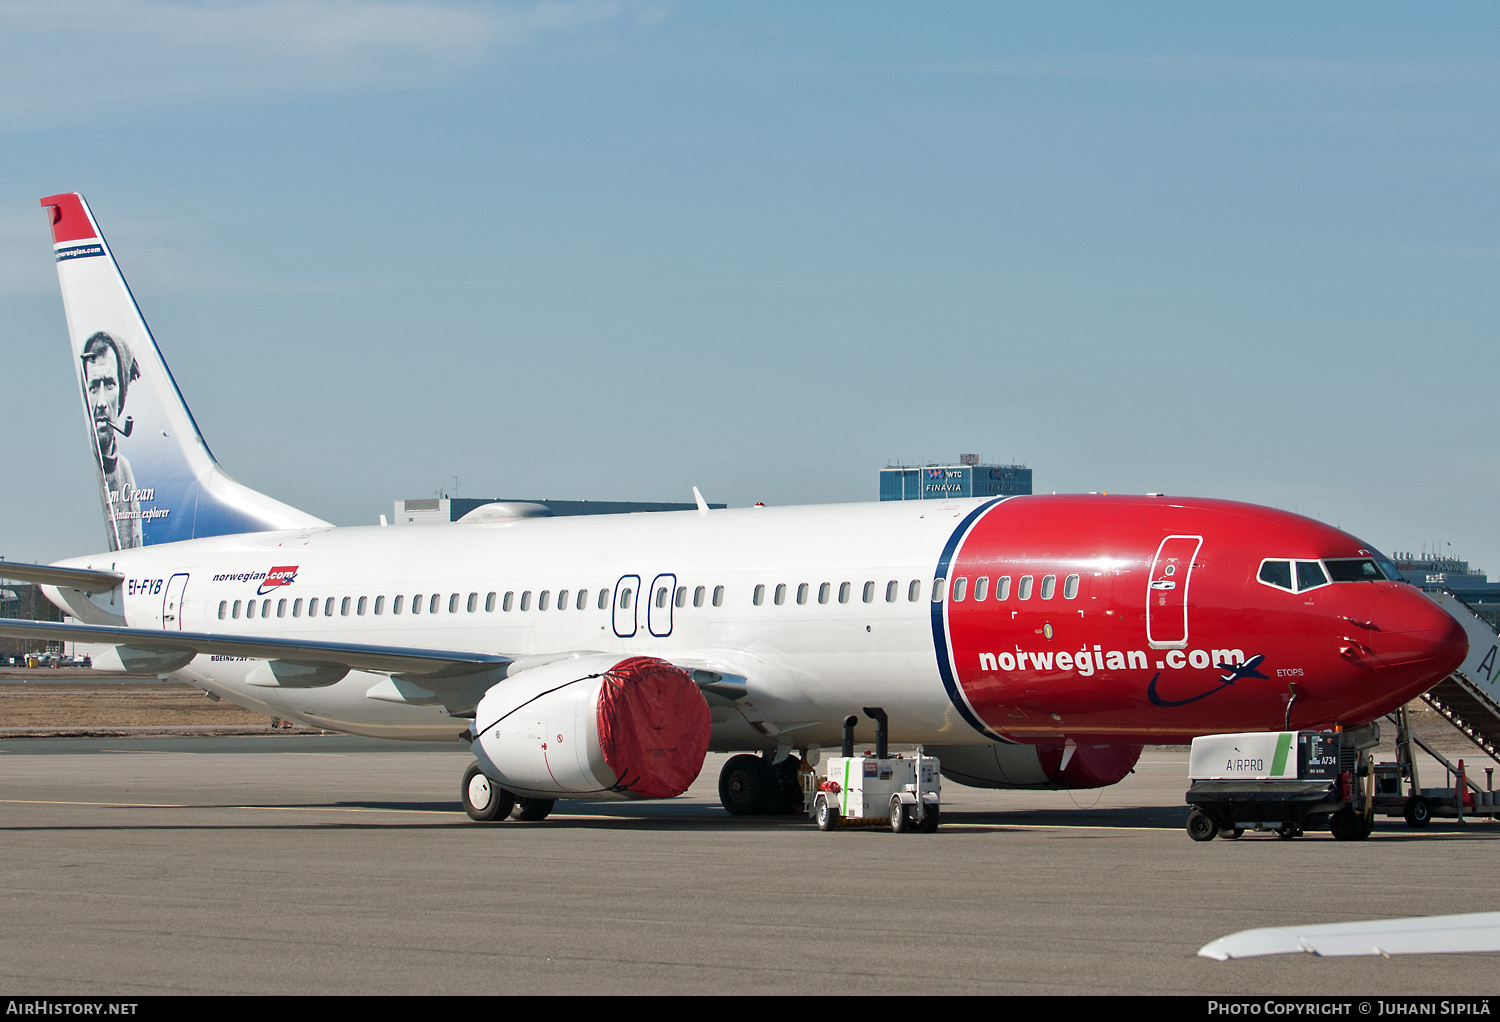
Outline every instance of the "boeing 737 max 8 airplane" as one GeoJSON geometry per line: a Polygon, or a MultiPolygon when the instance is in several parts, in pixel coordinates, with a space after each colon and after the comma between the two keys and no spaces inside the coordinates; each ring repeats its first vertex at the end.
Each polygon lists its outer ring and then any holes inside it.
{"type": "Polygon", "coordinates": [[[1082,788],[1115,784],[1131,770],[1144,743],[1185,743],[1198,734],[1364,724],[1428,689],[1462,662],[1467,646],[1462,628],[1360,539],[1310,519],[1245,503],[1160,496],[1073,495],[708,510],[557,518],[535,505],[492,504],[443,526],[336,527],[232,481],[210,453],[87,205],[77,193],[46,197],[71,343],[100,487],[109,550],[48,565],[1,565],[8,578],[37,582],[71,621],[0,623],[0,634],[110,644],[113,668],[170,674],[236,704],[317,727],[393,739],[470,741],[476,759],[461,783],[465,807],[475,819],[545,815],[554,799],[674,797],[697,777],[707,751],[738,751],[719,780],[725,808],[748,815],[791,802],[798,766],[816,747],[839,744],[845,717],[882,707],[892,742],[924,743],[951,779],[982,786],[1082,788]]]}

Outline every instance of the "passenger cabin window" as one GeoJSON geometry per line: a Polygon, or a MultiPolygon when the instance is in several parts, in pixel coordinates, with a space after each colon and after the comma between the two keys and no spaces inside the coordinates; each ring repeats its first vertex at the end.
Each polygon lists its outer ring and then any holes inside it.
{"type": "Polygon", "coordinates": [[[570,591],[566,589],[559,591],[557,601],[557,610],[562,611],[568,609],[570,591]]]}
{"type": "Polygon", "coordinates": [[[488,613],[494,613],[496,606],[496,601],[497,593],[492,591],[487,594],[485,602],[485,611],[488,613]]]}
{"type": "Polygon", "coordinates": [[[909,583],[908,590],[908,602],[917,602],[920,598],[921,580],[913,580],[909,583]]]}
{"type": "Polygon", "coordinates": [[[679,609],[683,608],[686,604],[687,587],[682,586],[677,589],[674,601],[674,606],[679,609]]]}
{"type": "Polygon", "coordinates": [[[754,606],[759,606],[763,604],[765,592],[765,587],[762,583],[754,587],[752,601],[754,606]]]}
{"type": "Polygon", "coordinates": [[[947,585],[947,580],[943,578],[938,578],[933,581],[931,596],[931,602],[935,603],[939,603],[943,601],[946,595],[947,585]]]}
{"type": "Polygon", "coordinates": [[[1042,581],[1040,597],[1044,600],[1051,600],[1055,594],[1056,575],[1045,575],[1042,581]]]}
{"type": "Polygon", "coordinates": [[[872,581],[867,581],[864,585],[862,592],[862,601],[867,604],[872,603],[875,597],[876,584],[872,581]]]}
{"type": "Polygon", "coordinates": [[[1011,585],[1011,578],[1008,576],[1000,576],[996,582],[996,591],[995,600],[998,602],[1004,602],[1009,598],[1011,585]]]}
{"type": "Polygon", "coordinates": [[[721,607],[723,603],[725,587],[721,585],[714,588],[712,603],[714,607],[721,607]]]}
{"type": "Polygon", "coordinates": [[[277,605],[277,618],[284,618],[286,615],[288,601],[285,599],[279,599],[277,605]]]}
{"type": "Polygon", "coordinates": [[[332,616],[334,612],[335,598],[329,597],[324,600],[323,612],[324,616],[332,616]]]}
{"type": "Polygon", "coordinates": [[[840,584],[839,593],[839,603],[846,604],[850,601],[852,589],[852,584],[848,582],[844,582],[840,584]]]}
{"type": "Polygon", "coordinates": [[[476,612],[478,603],[478,593],[469,593],[466,604],[466,610],[468,613],[472,613],[476,612]]]}
{"type": "Polygon", "coordinates": [[[701,608],[704,603],[706,595],[706,587],[699,586],[694,589],[693,604],[694,608],[701,608]]]}
{"type": "Polygon", "coordinates": [[[954,580],[952,588],[951,599],[955,602],[963,602],[967,591],[968,579],[965,577],[960,577],[954,580]]]}
{"type": "Polygon", "coordinates": [[[538,600],[538,611],[544,611],[548,610],[551,595],[549,590],[544,590],[540,592],[538,600]]]}
{"type": "Polygon", "coordinates": [[[292,616],[296,618],[301,616],[303,601],[300,597],[293,601],[292,612],[292,616]]]}
{"type": "Polygon", "coordinates": [[[831,593],[831,584],[826,582],[819,585],[818,600],[820,604],[828,604],[831,593]]]}
{"type": "Polygon", "coordinates": [[[807,603],[809,587],[807,583],[803,583],[798,586],[796,597],[796,601],[798,605],[804,605],[807,603]]]}
{"type": "Polygon", "coordinates": [[[609,590],[605,588],[600,590],[598,600],[598,609],[602,611],[608,609],[609,595],[609,590]]]}
{"type": "Polygon", "coordinates": [[[989,580],[988,576],[982,576],[977,579],[975,583],[973,597],[974,601],[979,602],[983,602],[986,598],[988,594],[989,580]]]}
{"type": "Polygon", "coordinates": [[[385,601],[386,597],[382,595],[375,598],[373,610],[375,615],[382,615],[384,610],[385,601]]]}
{"type": "Polygon", "coordinates": [[[361,616],[365,615],[367,608],[367,604],[368,598],[362,595],[358,600],[356,611],[356,616],[361,616]]]}
{"type": "Polygon", "coordinates": [[[460,596],[456,592],[450,595],[448,603],[448,613],[457,613],[460,596]]]}
{"type": "Polygon", "coordinates": [[[1080,575],[1076,574],[1070,574],[1065,578],[1063,594],[1065,599],[1071,600],[1077,597],[1079,590],[1080,575]]]}
{"type": "Polygon", "coordinates": [[[787,586],[784,584],[777,584],[774,594],[774,603],[779,606],[784,604],[786,595],[787,586]]]}
{"type": "Polygon", "coordinates": [[[227,601],[221,601],[218,608],[218,618],[222,620],[226,618],[228,605],[227,601]]]}
{"type": "Polygon", "coordinates": [[[581,589],[577,591],[576,604],[576,610],[581,611],[587,609],[590,593],[588,589],[581,589]]]}
{"type": "Polygon", "coordinates": [[[430,596],[427,609],[429,614],[434,614],[438,612],[441,596],[435,593],[430,596]]]}
{"type": "Polygon", "coordinates": [[[340,610],[341,616],[348,616],[350,611],[351,599],[350,597],[344,597],[341,601],[341,606],[340,610]]]}
{"type": "Polygon", "coordinates": [[[404,595],[398,595],[393,599],[392,606],[392,614],[399,615],[403,612],[404,595]]]}
{"type": "Polygon", "coordinates": [[[1030,599],[1032,593],[1033,583],[1033,576],[1028,575],[1020,577],[1018,588],[1018,600],[1025,601],[1030,599]]]}
{"type": "Polygon", "coordinates": [[[417,594],[412,597],[411,610],[411,614],[421,614],[423,607],[423,594],[417,594]]]}
{"type": "Polygon", "coordinates": [[[896,603],[899,591],[899,584],[897,580],[892,580],[887,583],[885,598],[887,603],[896,603]]]}
{"type": "MultiPolygon", "coordinates": [[[[521,593],[519,608],[521,612],[528,612],[531,607],[532,592],[528,590],[521,593]]],[[[628,598],[628,589],[622,596],[628,598]]]]}
{"type": "Polygon", "coordinates": [[[514,599],[515,595],[514,591],[507,591],[503,597],[502,606],[502,611],[507,613],[513,610],[514,604],[514,599]]]}
{"type": "Polygon", "coordinates": [[[659,587],[656,593],[655,600],[655,604],[658,609],[664,609],[667,604],[668,593],[669,591],[667,587],[659,587]]]}

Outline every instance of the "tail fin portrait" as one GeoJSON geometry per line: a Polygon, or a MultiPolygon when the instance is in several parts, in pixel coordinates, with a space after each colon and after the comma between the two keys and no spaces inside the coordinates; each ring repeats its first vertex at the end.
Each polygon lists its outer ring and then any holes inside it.
{"type": "Polygon", "coordinates": [[[111,550],[226,534],[327,526],[325,522],[239,484],[222,471],[209,450],[84,199],[74,192],[40,199],[48,212],[75,369],[78,374],[111,550]]]}

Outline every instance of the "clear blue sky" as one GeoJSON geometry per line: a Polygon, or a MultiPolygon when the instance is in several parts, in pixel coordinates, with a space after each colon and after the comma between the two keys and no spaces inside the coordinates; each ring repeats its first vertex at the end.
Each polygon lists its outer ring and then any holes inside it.
{"type": "Polygon", "coordinates": [[[394,498],[427,495],[459,478],[459,495],[689,500],[691,486],[729,504],[869,500],[887,460],[953,459],[962,451],[1033,466],[1037,490],[1166,491],[1270,503],[1337,523],[1389,552],[1443,543],[1500,576],[1500,464],[1495,413],[1500,117],[1500,9],[1490,5],[1231,5],[551,2],[0,2],[0,338],[6,371],[7,442],[0,446],[0,554],[46,560],[101,548],[103,528],[39,196],[71,189],[87,195],[214,452],[237,479],[341,524],[373,523],[394,498]]]}

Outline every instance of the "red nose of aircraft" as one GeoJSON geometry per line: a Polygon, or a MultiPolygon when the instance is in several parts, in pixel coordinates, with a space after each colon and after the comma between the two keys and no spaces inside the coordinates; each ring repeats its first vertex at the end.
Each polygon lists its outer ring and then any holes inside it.
{"type": "Polygon", "coordinates": [[[1416,588],[1397,584],[1380,593],[1373,603],[1369,620],[1363,621],[1351,616],[1341,656],[1372,669],[1376,680],[1371,689],[1378,689],[1380,698],[1372,700],[1368,710],[1372,715],[1384,713],[1430,689],[1462,664],[1468,652],[1469,641],[1460,623],[1416,588]]]}

